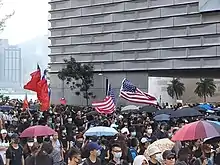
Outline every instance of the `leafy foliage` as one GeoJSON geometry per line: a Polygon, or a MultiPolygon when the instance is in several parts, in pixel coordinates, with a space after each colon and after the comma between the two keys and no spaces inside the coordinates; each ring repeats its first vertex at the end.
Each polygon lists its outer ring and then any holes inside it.
{"type": "Polygon", "coordinates": [[[175,78],[171,81],[169,82],[172,82],[168,85],[167,90],[168,95],[174,99],[176,96],[176,99],[178,99],[182,96],[184,91],[185,91],[185,87],[183,83],[179,81],[181,80],[179,78],[175,78]]]}
{"type": "MultiPolygon", "coordinates": [[[[12,13],[5,15],[2,19],[1,17],[0,24],[0,31],[4,30],[6,21],[13,16],[15,12],[12,12],[12,13]]],[[[0,0],[0,10],[3,6],[3,4],[2,0],[0,0]]]]}
{"type": "Polygon", "coordinates": [[[196,84],[197,86],[194,92],[196,94],[200,97],[203,97],[204,100],[202,101],[206,102],[206,98],[208,97],[212,97],[215,93],[216,89],[216,86],[213,79],[204,79],[200,78],[200,82],[197,82],[196,84]]]}
{"type": "Polygon", "coordinates": [[[71,90],[76,90],[75,94],[78,95],[82,95],[86,100],[88,106],[88,100],[95,97],[91,91],[90,93],[90,89],[93,85],[93,72],[94,68],[92,64],[88,63],[89,64],[83,64],[79,62],[75,62],[77,61],[72,57],[71,56],[70,60],[65,59],[64,61],[66,65],[66,67],[61,70],[58,74],[59,79],[60,79],[67,82],[65,83],[69,85],[71,90]]]}

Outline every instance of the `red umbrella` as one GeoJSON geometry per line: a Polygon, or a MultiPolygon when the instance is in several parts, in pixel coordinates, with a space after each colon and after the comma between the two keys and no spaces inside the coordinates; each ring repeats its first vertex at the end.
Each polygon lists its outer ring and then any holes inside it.
{"type": "Polygon", "coordinates": [[[192,140],[201,139],[207,138],[220,136],[220,123],[208,121],[206,121],[200,120],[202,121],[198,121],[191,123],[187,124],[177,131],[173,137],[172,136],[172,141],[188,141],[192,140]]]}
{"type": "Polygon", "coordinates": [[[54,130],[47,126],[37,125],[35,126],[33,126],[26,129],[21,133],[20,137],[32,137],[41,136],[45,136],[52,135],[56,133],[54,130]]]}

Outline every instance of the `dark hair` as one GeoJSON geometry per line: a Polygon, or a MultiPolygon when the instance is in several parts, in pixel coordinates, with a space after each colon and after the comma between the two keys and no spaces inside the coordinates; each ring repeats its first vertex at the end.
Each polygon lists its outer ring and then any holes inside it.
{"type": "Polygon", "coordinates": [[[41,155],[46,155],[44,154],[48,155],[46,154],[51,154],[53,150],[53,147],[51,143],[49,142],[43,142],[41,149],[39,153],[41,155]]]}
{"type": "Polygon", "coordinates": [[[74,156],[79,155],[81,155],[80,149],[79,151],[77,148],[73,147],[71,148],[70,149],[68,153],[68,158],[71,160],[74,156]]]}

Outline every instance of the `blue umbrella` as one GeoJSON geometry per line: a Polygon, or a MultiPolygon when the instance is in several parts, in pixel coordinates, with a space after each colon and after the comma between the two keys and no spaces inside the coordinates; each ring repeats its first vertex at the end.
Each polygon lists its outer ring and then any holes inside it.
{"type": "Polygon", "coordinates": [[[98,137],[103,136],[114,136],[118,133],[115,129],[111,127],[97,126],[98,127],[93,127],[88,129],[85,133],[85,136],[100,136],[98,137]]]}
{"type": "Polygon", "coordinates": [[[161,114],[156,116],[155,115],[154,120],[159,121],[169,121],[170,119],[170,115],[165,114],[161,114]]]}
{"type": "Polygon", "coordinates": [[[13,106],[5,105],[1,106],[0,105],[0,110],[7,111],[8,111],[14,108],[13,106]]]}
{"type": "Polygon", "coordinates": [[[210,104],[202,104],[200,105],[199,106],[199,107],[205,110],[212,110],[213,109],[210,104]]]}

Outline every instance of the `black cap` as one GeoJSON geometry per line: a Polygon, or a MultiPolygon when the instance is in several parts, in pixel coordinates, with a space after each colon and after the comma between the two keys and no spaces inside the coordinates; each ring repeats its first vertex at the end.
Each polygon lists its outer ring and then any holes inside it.
{"type": "Polygon", "coordinates": [[[20,136],[16,133],[14,133],[11,137],[11,139],[18,139],[19,137],[20,136]]]}
{"type": "Polygon", "coordinates": [[[168,157],[173,156],[175,157],[175,153],[174,153],[170,150],[165,150],[162,155],[163,159],[167,159],[168,157]]]}

